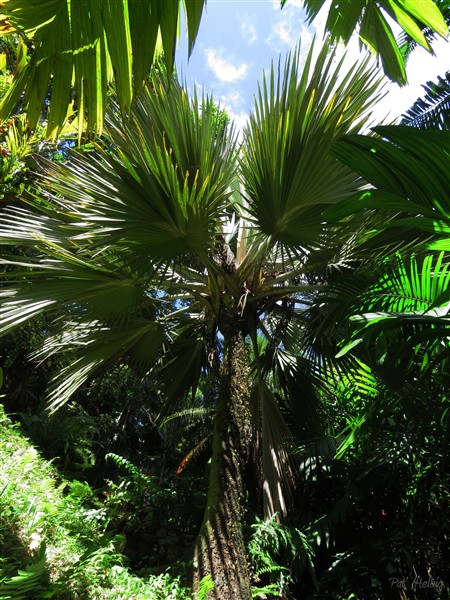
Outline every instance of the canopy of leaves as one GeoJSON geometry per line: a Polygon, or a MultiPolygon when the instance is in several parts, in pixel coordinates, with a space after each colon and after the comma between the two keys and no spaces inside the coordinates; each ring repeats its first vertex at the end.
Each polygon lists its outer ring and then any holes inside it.
{"type": "Polygon", "coordinates": [[[55,309],[61,312],[61,333],[47,338],[41,356],[51,357],[63,348],[75,350],[74,360],[58,376],[51,398],[54,408],[65,402],[92,374],[117,362],[127,362],[143,373],[157,373],[173,411],[191,390],[195,390],[202,373],[210,371],[222,351],[220,338],[230,327],[239,328],[253,346],[256,419],[260,424],[266,481],[272,486],[271,512],[284,508],[279,489],[289,471],[282,441],[289,431],[278,404],[277,381],[287,404],[309,403],[294,410],[295,431],[317,430],[315,412],[319,373],[326,360],[315,359],[319,348],[302,357],[308,335],[305,308],[311,304],[320,281],[315,270],[326,271],[327,259],[349,242],[349,234],[325,226],[322,209],[356,192],[362,184],[353,171],[330,154],[334,139],[344,133],[358,131],[364,124],[381,89],[377,71],[367,60],[350,68],[347,74],[325,43],[314,64],[312,47],[300,76],[298,53],[264,79],[249,126],[244,132],[243,153],[239,157],[231,128],[226,136],[217,132],[217,114],[209,98],[190,100],[181,86],[157,69],[134,103],[130,118],[123,124],[118,107],[113,105],[107,119],[108,138],[93,156],[77,151],[69,162],[59,165],[43,160],[42,190],[28,201],[30,208],[7,206],[1,219],[1,233],[7,245],[20,244],[33,250],[27,258],[9,255],[8,285],[2,290],[5,331],[34,316],[55,309]],[[314,259],[326,247],[327,256],[314,259]],[[257,341],[258,335],[264,339],[260,350],[257,341]]]}
{"type": "MultiPolygon", "coordinates": [[[[67,116],[73,85],[78,113],[78,126],[81,133],[85,124],[90,132],[101,132],[109,82],[115,81],[119,104],[123,117],[127,114],[133,97],[149,71],[159,39],[170,72],[172,67],[179,19],[180,0],[84,0],[83,5],[69,0],[1,0],[0,7],[3,17],[1,29],[5,35],[17,31],[33,48],[30,59],[23,69],[17,71],[14,83],[0,106],[0,118],[7,118],[15,108],[20,98],[26,107],[30,129],[35,129],[49,90],[52,94],[46,135],[56,137],[67,116]]],[[[425,27],[445,37],[449,31],[442,15],[433,0],[382,0],[332,2],[330,6],[326,27],[333,39],[348,42],[354,30],[358,27],[361,41],[380,57],[386,74],[392,79],[402,84],[407,82],[403,55],[396,42],[387,17],[392,17],[415,42],[430,50],[429,41],[422,31],[425,27]]],[[[191,51],[197,34],[205,0],[183,1],[191,51]]],[[[310,21],[315,18],[325,0],[307,0],[305,4],[310,21]]]]}

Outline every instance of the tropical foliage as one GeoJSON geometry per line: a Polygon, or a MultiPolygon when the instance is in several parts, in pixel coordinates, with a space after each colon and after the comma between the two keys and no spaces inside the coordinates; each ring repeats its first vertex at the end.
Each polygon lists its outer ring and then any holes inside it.
{"type": "MultiPolygon", "coordinates": [[[[34,131],[50,90],[50,107],[46,132],[47,137],[57,138],[75,100],[80,137],[85,125],[89,131],[101,133],[107,103],[108,86],[113,80],[122,117],[126,115],[152,64],[157,46],[163,49],[168,71],[172,71],[179,19],[180,3],[184,7],[190,51],[193,47],[206,1],[152,0],[145,2],[130,0],[85,0],[81,11],[79,5],[68,0],[1,0],[2,33],[7,36],[16,31],[20,36],[22,49],[13,84],[1,103],[0,118],[6,118],[15,110],[19,100],[26,107],[29,127],[34,131]],[[23,60],[29,48],[33,48],[29,60],[23,60]]],[[[333,40],[342,40],[347,43],[354,30],[358,27],[361,42],[380,57],[386,74],[392,79],[402,84],[406,83],[404,55],[396,41],[389,22],[389,17],[398,23],[409,39],[431,51],[428,32],[447,36],[448,28],[440,10],[432,0],[423,0],[419,3],[412,0],[366,0],[362,2],[335,2],[330,6],[326,27],[333,40]]],[[[325,1],[306,0],[305,5],[309,19],[314,20],[325,1]]],[[[280,7],[285,4],[287,0],[281,0],[280,7]]]]}
{"type": "MultiPolygon", "coordinates": [[[[425,96],[416,100],[409,110],[403,116],[402,123],[422,128],[433,128],[448,129],[450,96],[449,91],[449,72],[444,75],[438,77],[437,81],[429,81],[422,86],[425,92],[425,96]]],[[[440,9],[447,24],[450,24],[450,5],[447,0],[437,0],[436,3],[440,9]]],[[[402,44],[402,51],[407,58],[415,46],[414,41],[405,34],[402,44]]],[[[430,41],[435,35],[429,28],[425,28],[423,32],[430,41]]]]}
{"type": "MultiPolygon", "coordinates": [[[[271,384],[280,380],[284,401],[292,405],[302,397],[305,408],[296,409],[297,417],[318,405],[320,362],[316,352],[302,356],[308,343],[306,309],[323,283],[319,278],[331,257],[337,266],[342,245],[352,246],[347,228],[340,232],[334,225],[327,231],[320,216],[324,208],[352,194],[359,186],[353,172],[329,154],[335,137],[363,125],[379,85],[367,63],[353,69],[345,78],[325,45],[313,69],[312,49],[299,80],[296,56],[288,60],[283,71],[263,83],[256,108],[244,137],[243,158],[238,158],[232,130],[227,136],[214,135],[215,114],[209,99],[189,101],[184,90],[158,71],[135,105],[131,118],[122,126],[118,107],[108,117],[108,133],[115,152],[99,147],[96,157],[79,154],[64,166],[44,161],[43,191],[28,201],[32,208],[10,206],[4,210],[2,236],[6,243],[39,250],[27,259],[9,257],[12,291],[3,290],[4,331],[47,310],[64,309],[61,332],[45,340],[41,356],[51,357],[63,347],[75,349],[75,360],[62,370],[50,399],[55,409],[95,372],[121,359],[143,373],[159,375],[167,405],[173,410],[189,391],[195,391],[202,372],[215,372],[222,380],[216,410],[216,423],[234,421],[235,433],[216,427],[213,448],[230,446],[230,457],[212,454],[218,469],[212,469],[204,531],[199,538],[200,554],[205,555],[217,529],[210,526],[216,512],[236,510],[236,528],[241,526],[240,500],[224,498],[216,491],[224,486],[222,461],[232,460],[237,498],[242,494],[242,474],[252,438],[251,411],[263,469],[265,513],[286,512],[291,473],[283,440],[291,435],[271,384]],[[235,177],[238,163],[242,174],[243,194],[235,177]],[[252,347],[253,363],[244,345],[246,336],[252,347]],[[299,385],[305,380],[306,396],[299,385]]],[[[205,568],[219,578],[217,557],[205,568]]],[[[245,572],[236,586],[247,585],[245,572]]]]}
{"type": "MultiPolygon", "coordinates": [[[[346,72],[327,39],[316,60],[313,47],[300,69],[297,53],[264,77],[240,143],[231,124],[208,97],[195,91],[191,99],[162,61],[144,79],[128,96],[110,92],[103,134],[87,147],[59,155],[25,132],[23,116],[7,124],[3,135],[5,199],[0,210],[2,365],[5,371],[4,405],[55,466],[46,465],[17,427],[1,411],[0,456],[5,468],[0,480],[0,596],[32,597],[248,599],[252,597],[319,598],[448,598],[449,423],[448,419],[450,144],[445,128],[418,129],[417,124],[366,128],[381,90],[380,76],[368,59],[346,72]]],[[[396,76],[401,72],[382,11],[393,14],[420,44],[438,24],[434,4],[405,2],[338,4],[331,6],[328,25],[335,37],[347,38],[355,24],[396,76]],[[346,9],[353,19],[340,21],[346,9]]],[[[20,0],[8,0],[10,14],[20,15],[20,0]]],[[[160,28],[167,53],[173,30],[160,28]]],[[[124,28],[132,27],[132,2],[117,3],[130,9],[124,28]]],[[[98,132],[106,103],[96,113],[98,132]]],[[[111,35],[107,18],[102,35],[111,35]]],[[[438,123],[447,119],[441,105],[438,123]]]]}
{"type": "Polygon", "coordinates": [[[403,116],[403,122],[404,124],[422,128],[433,128],[448,129],[450,121],[450,72],[448,72],[442,77],[439,76],[437,82],[428,81],[424,86],[425,94],[423,98],[419,98],[403,116]]]}
{"type": "Polygon", "coordinates": [[[20,562],[2,554],[0,561],[0,598],[61,598],[76,597],[104,599],[127,596],[137,600],[179,600],[190,597],[189,591],[182,588],[177,578],[168,574],[143,579],[130,574],[124,565],[120,550],[125,540],[108,529],[108,518],[112,514],[95,502],[95,496],[89,485],[76,481],[62,486],[69,488],[64,496],[58,483],[58,475],[49,463],[43,460],[18,429],[9,420],[1,409],[0,451],[2,462],[0,506],[0,547],[18,554],[18,548],[22,548],[20,562]]]}
{"type": "MultiPolygon", "coordinates": [[[[448,33],[448,27],[439,8],[439,3],[428,0],[421,0],[420,2],[399,0],[365,0],[361,2],[350,2],[342,0],[330,4],[325,27],[331,33],[333,40],[342,40],[347,44],[356,29],[359,33],[360,41],[380,58],[386,75],[400,84],[405,84],[407,80],[405,65],[405,42],[396,40],[390,24],[391,18],[403,29],[403,35],[409,40],[431,51],[430,40],[436,33],[446,37],[448,33]]],[[[314,19],[325,4],[325,0],[306,0],[305,4],[310,21],[314,19]]],[[[445,0],[442,4],[442,10],[446,9],[445,0]]]]}
{"type": "MultiPolygon", "coordinates": [[[[55,138],[66,120],[71,103],[72,89],[76,97],[79,131],[83,131],[85,115],[88,129],[95,132],[101,132],[107,100],[108,84],[115,79],[117,100],[123,115],[127,114],[133,97],[140,88],[152,64],[159,37],[170,72],[173,64],[180,6],[179,0],[153,0],[146,2],[123,0],[103,2],[88,0],[81,6],[68,0],[3,0],[0,4],[3,32],[10,35],[15,30],[32,48],[30,59],[18,70],[16,79],[2,102],[0,116],[4,118],[15,110],[23,91],[25,95],[21,101],[26,108],[29,128],[35,130],[50,86],[51,98],[47,129],[47,136],[55,138]]],[[[204,0],[182,2],[186,14],[190,51],[194,44],[204,5],[204,0]]]]}
{"type": "MultiPolygon", "coordinates": [[[[418,46],[417,41],[405,30],[400,35],[398,39],[398,44],[403,55],[407,61],[412,53],[418,46]]],[[[445,21],[448,25],[450,21],[450,5],[448,0],[435,0],[435,4],[440,11],[445,21]]],[[[430,44],[432,42],[437,38],[437,32],[429,27],[421,27],[422,33],[430,44]]]]}

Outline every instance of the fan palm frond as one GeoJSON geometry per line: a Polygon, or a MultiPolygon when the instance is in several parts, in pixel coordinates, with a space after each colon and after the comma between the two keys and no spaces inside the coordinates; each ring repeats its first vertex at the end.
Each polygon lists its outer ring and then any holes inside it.
{"type": "Polygon", "coordinates": [[[283,69],[279,65],[277,78],[272,65],[270,74],[263,79],[254,111],[244,132],[243,157],[241,162],[242,180],[252,222],[257,229],[274,243],[279,242],[292,249],[308,249],[319,243],[322,225],[321,213],[326,206],[335,203],[356,191],[359,185],[353,172],[332,156],[330,149],[336,137],[361,128],[380,93],[380,82],[375,68],[370,68],[367,60],[351,69],[346,75],[341,74],[342,61],[336,64],[334,52],[330,54],[324,46],[314,64],[312,47],[299,78],[298,56],[288,58],[283,69]]]}

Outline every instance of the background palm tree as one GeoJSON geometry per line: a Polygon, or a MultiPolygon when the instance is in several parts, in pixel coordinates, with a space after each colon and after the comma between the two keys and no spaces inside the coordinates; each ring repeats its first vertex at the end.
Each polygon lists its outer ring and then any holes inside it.
{"type": "Polygon", "coordinates": [[[108,136],[92,156],[76,153],[66,166],[41,160],[43,171],[40,191],[27,201],[28,207],[11,205],[3,213],[0,230],[4,243],[37,249],[28,260],[8,256],[2,311],[4,332],[43,312],[54,312],[61,332],[45,341],[40,357],[49,357],[58,352],[73,351],[73,362],[57,376],[50,394],[51,407],[56,410],[91,375],[119,361],[130,363],[145,376],[158,375],[166,403],[174,410],[196,389],[201,373],[212,372],[219,380],[207,505],[195,549],[200,575],[212,573],[217,599],[252,597],[242,534],[246,501],[246,469],[253,453],[261,463],[265,514],[285,513],[293,476],[285,443],[293,436],[283,413],[289,412],[293,428],[305,437],[315,428],[314,407],[325,383],[322,375],[333,362],[334,344],[321,344],[311,319],[313,300],[332,274],[348,265],[355,242],[355,231],[324,222],[323,209],[355,193],[361,184],[354,172],[330,154],[335,138],[363,127],[380,92],[376,72],[366,61],[345,73],[326,43],[314,64],[312,47],[300,76],[297,56],[264,79],[239,151],[232,128],[225,135],[217,129],[217,112],[210,98],[190,100],[178,83],[156,69],[124,124],[116,104],[107,117],[108,136]]]}
{"type": "MultiPolygon", "coordinates": [[[[353,260],[343,272],[318,293],[316,300],[322,315],[321,327],[331,336],[337,334],[339,350],[336,357],[353,359],[349,378],[339,377],[340,419],[351,406],[338,437],[337,460],[322,458],[328,476],[316,488],[316,498],[323,498],[323,513],[314,525],[323,543],[319,555],[330,557],[326,574],[321,580],[317,597],[322,597],[339,587],[343,593],[360,595],[371,586],[371,598],[390,597],[391,591],[386,573],[396,573],[395,577],[410,577],[412,556],[417,569],[439,582],[446,576],[438,561],[447,553],[447,529],[441,517],[448,493],[448,456],[449,290],[448,229],[450,174],[449,131],[434,129],[422,130],[403,125],[373,128],[376,135],[348,135],[335,142],[333,152],[364,179],[367,185],[352,197],[326,210],[323,216],[330,222],[335,219],[356,231],[365,218],[369,225],[352,255],[353,260]],[[346,581],[357,565],[367,575],[347,587],[346,581]],[[329,496],[336,498],[330,509],[329,496]],[[360,523],[351,533],[353,521],[360,523]],[[364,568],[358,559],[364,557],[364,568]]],[[[306,502],[306,510],[316,510],[306,502]]]]}
{"type": "Polygon", "coordinates": [[[325,213],[328,219],[350,219],[358,212],[375,211],[384,215],[386,222],[382,227],[375,226],[365,243],[373,249],[385,247],[377,266],[361,264],[355,272],[353,301],[344,308],[355,327],[343,353],[361,346],[372,351],[372,365],[376,370],[382,355],[386,364],[400,360],[395,371],[384,370],[400,384],[410,380],[407,374],[407,365],[415,369],[418,349],[422,345],[424,365],[428,368],[436,351],[446,357],[447,338],[448,286],[449,212],[449,132],[445,130],[422,130],[403,125],[374,128],[379,137],[348,136],[335,144],[334,151],[339,158],[358,172],[370,185],[360,194],[329,209],[325,213]],[[394,337],[398,341],[388,340],[395,330],[394,337]],[[403,328],[403,335],[398,339],[398,332],[403,328]]]}

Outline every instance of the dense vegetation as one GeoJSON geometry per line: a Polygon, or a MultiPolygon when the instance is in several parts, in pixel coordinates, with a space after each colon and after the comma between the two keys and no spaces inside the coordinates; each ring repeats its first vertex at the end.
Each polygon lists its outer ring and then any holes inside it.
{"type": "MultiPolygon", "coordinates": [[[[319,599],[449,598],[450,523],[449,320],[450,145],[447,76],[432,86],[397,126],[364,128],[380,93],[381,77],[367,60],[346,72],[327,40],[314,61],[312,48],[301,70],[295,53],[264,79],[240,143],[228,119],[208,97],[188,96],[171,70],[178,11],[152,7],[141,24],[125,0],[123,20],[111,18],[111,3],[92,3],[93,29],[109,44],[97,46],[99,64],[112,60],[100,88],[83,89],[94,64],[81,59],[75,33],[54,45],[55,26],[83,29],[67,0],[59,0],[59,13],[47,21],[58,3],[12,0],[4,7],[8,30],[3,109],[9,114],[0,131],[1,340],[2,400],[0,415],[0,599],[240,599],[276,597],[319,599]],[[139,56],[139,32],[154,16],[151,55],[139,56]],[[164,58],[152,65],[157,26],[161,27],[164,58]],[[29,82],[42,82],[34,93],[29,82]]],[[[385,24],[384,9],[405,28],[404,55],[417,43],[428,46],[433,33],[445,33],[446,3],[367,2],[355,10],[347,3],[333,3],[327,25],[333,37],[347,40],[357,22],[361,38],[380,54],[389,77],[404,80],[404,59],[385,24]]],[[[186,1],[191,48],[202,12],[186,1]]],[[[310,19],[318,6],[306,1],[310,19]]]]}

